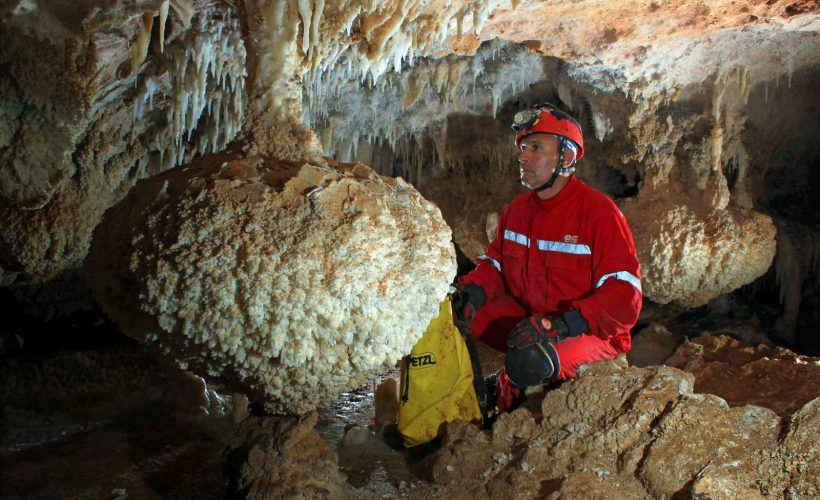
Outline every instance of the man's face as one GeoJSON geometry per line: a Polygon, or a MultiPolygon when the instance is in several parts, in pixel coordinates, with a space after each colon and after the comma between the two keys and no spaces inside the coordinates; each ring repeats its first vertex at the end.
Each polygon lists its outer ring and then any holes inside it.
{"type": "Polygon", "coordinates": [[[558,158],[558,139],[551,134],[537,133],[526,137],[520,141],[519,165],[520,169],[520,180],[523,185],[531,189],[537,188],[549,180],[557,164],[558,158]]]}

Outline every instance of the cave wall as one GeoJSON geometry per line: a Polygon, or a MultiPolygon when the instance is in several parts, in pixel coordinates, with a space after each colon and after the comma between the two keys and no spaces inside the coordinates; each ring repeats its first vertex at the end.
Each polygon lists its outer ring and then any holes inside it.
{"type": "MultiPolygon", "coordinates": [[[[753,50],[743,48],[765,35],[761,32],[740,32],[718,39],[727,52],[745,50],[753,65],[716,66],[699,39],[687,41],[690,53],[677,62],[691,70],[672,73],[667,77],[642,63],[621,73],[607,72],[599,65],[536,55],[527,46],[495,41],[482,44],[472,56],[456,56],[420,62],[407,70],[408,76],[389,75],[383,86],[347,88],[344,97],[327,104],[316,124],[327,150],[367,162],[389,175],[407,175],[430,198],[439,204],[454,229],[455,241],[470,259],[483,253],[494,215],[521,189],[516,185],[515,153],[507,125],[516,109],[546,101],[557,103],[578,117],[585,128],[587,154],[576,172],[583,180],[616,198],[631,223],[643,269],[645,296],[659,303],[675,302],[688,307],[701,306],[766,274],[776,253],[776,228],[758,193],[757,180],[750,174],[749,149],[757,146],[745,134],[750,98],[755,88],[769,86],[769,79],[803,79],[787,65],[771,66],[773,46],[764,44],[753,50]],[[419,130],[419,115],[433,120],[424,133],[419,130]],[[396,137],[397,130],[406,129],[405,137],[396,137]],[[410,90],[421,99],[407,98],[410,90]]],[[[681,42],[669,41],[667,56],[679,55],[681,42]]],[[[796,54],[808,55],[799,36],[794,39],[796,54]]],[[[800,112],[810,122],[811,105],[800,112]]],[[[778,128],[775,120],[763,129],[778,128]]]]}
{"type": "MultiPolygon", "coordinates": [[[[578,168],[579,177],[616,198],[633,225],[644,272],[644,293],[652,300],[696,306],[750,282],[767,271],[777,249],[777,270],[786,310],[783,331],[795,329],[800,303],[816,291],[816,203],[804,187],[816,184],[816,97],[818,7],[812,2],[620,2],[443,2],[413,3],[257,1],[145,0],[124,4],[89,2],[75,9],[53,2],[6,2],[0,6],[3,28],[0,38],[0,169],[0,282],[41,314],[58,314],[50,298],[72,295],[44,290],[51,286],[83,288],[83,265],[94,230],[104,214],[140,180],[224,149],[232,139],[281,159],[334,157],[365,162],[384,175],[404,177],[440,206],[458,244],[470,258],[481,254],[493,216],[520,189],[515,183],[515,154],[507,124],[519,107],[552,100],[577,116],[585,127],[587,156],[578,168]]],[[[65,303],[69,310],[82,302],[79,292],[65,303]]]]}
{"type": "Polygon", "coordinates": [[[142,2],[135,4],[118,4],[105,9],[63,9],[58,5],[21,4],[5,16],[1,38],[0,65],[4,68],[2,80],[3,117],[0,135],[0,156],[3,172],[0,182],[0,217],[4,222],[0,231],[0,284],[38,284],[83,264],[94,228],[106,210],[124,196],[137,180],[190,161],[197,154],[220,151],[240,130],[245,104],[245,50],[235,9],[204,4],[198,16],[177,6],[168,13],[168,3],[142,2]]]}

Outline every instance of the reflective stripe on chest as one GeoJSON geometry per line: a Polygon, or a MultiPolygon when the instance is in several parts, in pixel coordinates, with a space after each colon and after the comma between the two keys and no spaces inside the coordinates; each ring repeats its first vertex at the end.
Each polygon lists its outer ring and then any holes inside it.
{"type": "MultiPolygon", "coordinates": [[[[548,251],[579,255],[591,255],[591,250],[589,246],[584,244],[561,242],[562,241],[536,240],[536,248],[542,251],[548,251]]],[[[530,237],[510,230],[504,230],[504,239],[510,241],[514,242],[528,248],[530,247],[530,237]]]]}

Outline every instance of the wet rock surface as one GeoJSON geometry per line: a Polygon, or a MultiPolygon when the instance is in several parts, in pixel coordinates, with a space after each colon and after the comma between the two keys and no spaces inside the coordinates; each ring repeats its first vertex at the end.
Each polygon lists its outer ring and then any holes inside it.
{"type": "MultiPolygon", "coordinates": [[[[279,486],[344,497],[688,497],[817,497],[817,360],[766,346],[748,347],[718,336],[720,332],[767,345],[762,307],[749,310],[758,330],[738,330],[739,316],[715,329],[691,310],[681,330],[666,324],[675,340],[710,330],[716,336],[690,340],[670,362],[692,373],[656,366],[672,346],[659,328],[637,334],[634,368],[621,363],[591,367],[585,377],[528,399],[522,408],[498,420],[492,433],[457,424],[448,428],[441,451],[421,458],[394,450],[368,430],[371,392],[360,383],[413,343],[401,320],[376,333],[404,307],[379,302],[379,293],[404,305],[420,294],[398,276],[381,269],[359,305],[378,310],[339,339],[324,334],[349,320],[315,294],[286,294],[289,308],[275,310],[279,335],[267,336],[258,294],[284,259],[246,249],[281,246],[283,241],[236,221],[265,204],[305,164],[295,183],[305,196],[288,199],[297,212],[316,202],[350,211],[373,209],[369,189],[391,183],[370,176],[365,167],[337,168],[321,155],[366,162],[379,173],[402,176],[440,206],[457,242],[470,258],[482,254],[492,217],[519,189],[508,123],[520,107],[552,100],[577,115],[584,127],[587,153],[578,177],[615,198],[631,222],[644,269],[646,298],[691,307],[720,308],[721,294],[751,282],[774,305],[778,335],[789,343],[808,338],[816,349],[818,298],[817,87],[820,10],[814,0],[565,2],[229,2],[205,0],[66,1],[0,1],[0,284],[15,289],[16,300],[46,318],[89,307],[87,257],[92,236],[107,209],[123,199],[139,180],[189,163],[203,153],[221,155],[229,167],[204,181],[139,190],[137,205],[159,209],[123,218],[92,260],[114,259],[122,245],[135,245],[99,294],[125,330],[232,392],[245,392],[272,411],[306,413],[348,391],[321,411],[314,436],[307,418],[247,415],[244,394],[229,401],[202,378],[169,367],[138,347],[89,349],[61,339],[75,351],[33,358],[16,329],[2,334],[2,492],[29,498],[225,498],[229,490],[271,494],[279,486]],[[249,445],[238,467],[225,472],[221,454],[237,431],[236,421],[244,424],[233,450],[249,445]],[[239,157],[225,148],[241,133],[257,143],[239,157]],[[337,171],[336,189],[311,190],[328,167],[337,171]],[[350,488],[332,470],[333,450],[344,440],[337,460],[350,488]]],[[[345,238],[333,228],[323,227],[325,240],[294,251],[307,266],[284,288],[303,291],[340,269],[319,258],[345,238]]],[[[362,261],[376,262],[370,240],[362,261]]],[[[435,263],[426,253],[413,262],[435,263]]]]}
{"type": "Polygon", "coordinates": [[[120,337],[92,348],[35,351],[29,344],[20,352],[5,354],[0,362],[2,389],[0,472],[3,497],[13,498],[113,498],[125,493],[132,498],[224,498],[227,490],[221,467],[221,456],[235,427],[226,416],[230,406],[203,382],[157,359],[131,339],[120,337]]]}

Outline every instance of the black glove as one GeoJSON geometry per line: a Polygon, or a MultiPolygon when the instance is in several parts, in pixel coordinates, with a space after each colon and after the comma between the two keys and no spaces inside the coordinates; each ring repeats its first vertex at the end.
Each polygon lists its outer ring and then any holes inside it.
{"type": "Polygon", "coordinates": [[[540,342],[556,343],[569,337],[574,337],[588,330],[588,326],[586,321],[577,309],[560,316],[546,317],[536,314],[520,321],[510,333],[507,339],[507,346],[511,349],[521,350],[540,342]]]}
{"type": "Polygon", "coordinates": [[[546,317],[538,315],[533,315],[520,321],[510,333],[507,339],[507,346],[511,349],[523,350],[542,341],[553,342],[558,342],[569,336],[569,331],[567,325],[561,317],[546,317]]]}
{"type": "Polygon", "coordinates": [[[477,311],[486,301],[485,293],[483,288],[474,284],[468,284],[452,294],[451,301],[453,311],[457,319],[461,321],[472,321],[477,311]]]}

